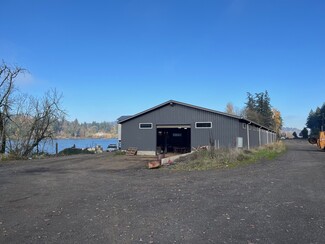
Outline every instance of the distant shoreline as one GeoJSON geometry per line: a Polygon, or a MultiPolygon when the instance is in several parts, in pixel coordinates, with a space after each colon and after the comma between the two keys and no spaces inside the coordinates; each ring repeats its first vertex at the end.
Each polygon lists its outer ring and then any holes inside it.
{"type": "Polygon", "coordinates": [[[97,146],[101,146],[101,147],[106,149],[109,144],[118,144],[118,139],[116,138],[86,138],[82,137],[70,138],[59,137],[61,138],[56,138],[52,140],[50,140],[44,143],[44,145],[41,150],[50,154],[55,154],[57,149],[58,153],[59,152],[67,148],[71,148],[73,147],[81,149],[84,148],[93,148],[97,146]]]}

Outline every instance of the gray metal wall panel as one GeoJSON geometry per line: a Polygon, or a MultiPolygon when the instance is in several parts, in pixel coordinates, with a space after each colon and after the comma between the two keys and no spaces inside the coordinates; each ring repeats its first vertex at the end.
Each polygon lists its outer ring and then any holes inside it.
{"type": "Polygon", "coordinates": [[[243,125],[244,124],[247,126],[247,124],[246,123],[240,123],[239,128],[239,137],[242,137],[243,139],[243,148],[247,148],[247,128],[244,128],[243,125]]]}
{"type": "Polygon", "coordinates": [[[250,125],[250,131],[249,129],[250,135],[250,147],[258,147],[259,145],[259,132],[257,127],[252,125],[250,125]]]}
{"type": "Polygon", "coordinates": [[[137,121],[131,120],[127,123],[122,124],[121,142],[121,146],[123,150],[125,150],[130,147],[136,147],[140,150],[151,151],[153,151],[152,145],[156,145],[156,131],[153,127],[153,129],[139,129],[139,124],[137,121]]]}
{"type": "Polygon", "coordinates": [[[262,146],[268,144],[273,143],[276,141],[276,137],[275,133],[267,131],[256,126],[252,125],[247,125],[246,125],[246,129],[240,128],[239,129],[239,136],[244,138],[243,139],[243,146],[244,148],[248,148],[248,147],[247,126],[249,127],[249,142],[250,148],[262,146]]]}
{"type": "Polygon", "coordinates": [[[267,143],[268,138],[267,140],[267,134],[268,132],[264,130],[262,130],[262,145],[266,145],[267,143]]]}
{"type": "MultiPolygon", "coordinates": [[[[220,148],[231,147],[235,147],[237,137],[243,137],[243,147],[247,149],[247,129],[242,127],[242,123],[238,119],[222,115],[185,106],[178,104],[174,104],[173,106],[169,105],[164,106],[135,118],[122,123],[122,149],[126,149],[129,147],[136,147],[140,150],[151,151],[156,151],[156,125],[174,125],[181,124],[185,125],[189,124],[191,127],[191,146],[194,147],[209,145],[210,140],[216,143],[220,148]],[[195,129],[195,122],[212,122],[212,129],[195,129]],[[139,129],[139,123],[153,123],[153,129],[139,129]]],[[[249,130],[250,146],[251,148],[266,144],[272,142],[272,134],[262,129],[259,136],[259,128],[249,124],[250,129],[249,130]]]]}
{"type": "Polygon", "coordinates": [[[156,125],[189,124],[191,127],[191,146],[196,147],[205,145],[209,145],[210,139],[216,142],[221,147],[234,147],[236,144],[236,137],[238,137],[239,126],[242,126],[237,119],[224,116],[176,104],[173,106],[167,105],[128,121],[122,123],[122,149],[126,149],[129,147],[136,147],[140,150],[156,151],[156,125]],[[195,129],[195,122],[212,122],[212,129],[195,129]],[[153,123],[153,129],[139,129],[139,123],[153,123]]]}

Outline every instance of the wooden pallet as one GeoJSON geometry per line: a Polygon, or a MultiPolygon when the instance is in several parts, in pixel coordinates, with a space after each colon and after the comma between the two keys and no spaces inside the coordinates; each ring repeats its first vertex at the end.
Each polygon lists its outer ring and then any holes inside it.
{"type": "Polygon", "coordinates": [[[127,149],[126,154],[128,156],[133,156],[137,154],[137,148],[133,147],[131,147],[127,149]]]}

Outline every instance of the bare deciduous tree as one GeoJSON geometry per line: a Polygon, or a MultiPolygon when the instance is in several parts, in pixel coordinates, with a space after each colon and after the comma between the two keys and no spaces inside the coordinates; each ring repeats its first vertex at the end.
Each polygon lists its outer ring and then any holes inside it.
{"type": "Polygon", "coordinates": [[[24,72],[24,69],[21,68],[16,66],[17,67],[11,67],[9,66],[3,62],[1,66],[0,67],[0,153],[5,153],[7,138],[6,128],[9,120],[10,120],[10,112],[12,101],[12,94],[14,90],[14,82],[16,78],[20,73],[24,72]]]}
{"type": "Polygon", "coordinates": [[[235,114],[234,107],[232,103],[230,102],[228,102],[226,106],[226,113],[233,115],[235,114]]]}
{"type": "Polygon", "coordinates": [[[60,100],[62,96],[58,94],[56,90],[51,90],[44,95],[43,98],[39,99],[29,96],[22,97],[20,100],[19,106],[17,106],[17,112],[13,119],[11,131],[12,131],[12,138],[13,143],[10,143],[10,151],[19,156],[25,157],[30,155],[36,147],[37,150],[39,145],[43,140],[53,139],[54,132],[53,128],[54,124],[64,116],[65,112],[61,108],[60,100]]]}
{"type": "Polygon", "coordinates": [[[232,115],[243,116],[244,116],[244,112],[245,112],[244,110],[237,107],[232,104],[234,103],[228,102],[226,106],[225,112],[232,115]]]}
{"type": "Polygon", "coordinates": [[[15,81],[18,75],[26,71],[24,69],[16,66],[10,67],[4,62],[0,66],[0,153],[5,153],[7,148],[12,153],[19,157],[24,157],[29,155],[38,147],[40,143],[52,138],[54,133],[53,128],[55,123],[63,117],[65,113],[61,108],[61,95],[59,95],[55,89],[48,92],[41,99],[21,94],[14,89],[15,81]],[[8,142],[10,146],[6,146],[8,142]]]}

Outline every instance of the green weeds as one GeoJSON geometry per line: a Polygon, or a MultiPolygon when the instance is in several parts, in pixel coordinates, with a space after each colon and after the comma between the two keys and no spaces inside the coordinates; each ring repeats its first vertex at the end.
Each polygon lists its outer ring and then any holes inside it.
{"type": "Polygon", "coordinates": [[[114,154],[114,156],[119,156],[126,155],[126,153],[127,152],[123,151],[118,150],[120,151],[115,151],[114,154]]]}
{"type": "Polygon", "coordinates": [[[185,170],[189,171],[200,170],[221,169],[226,168],[233,168],[257,162],[261,160],[272,160],[286,151],[286,148],[283,142],[280,141],[273,144],[250,150],[232,149],[217,149],[203,150],[197,151],[185,157],[182,157],[176,161],[174,165],[170,168],[177,170],[185,170]]]}

